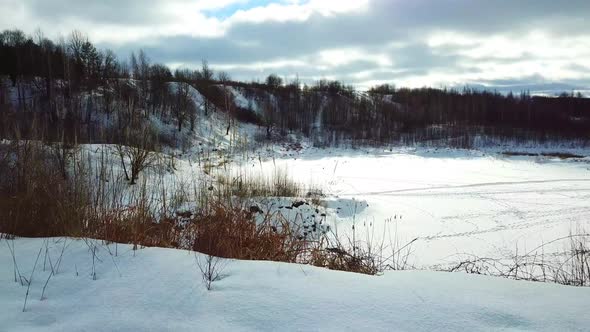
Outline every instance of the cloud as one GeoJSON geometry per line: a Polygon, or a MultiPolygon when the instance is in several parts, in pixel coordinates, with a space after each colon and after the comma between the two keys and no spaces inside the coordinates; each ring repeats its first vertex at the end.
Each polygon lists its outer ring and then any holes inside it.
{"type": "Polygon", "coordinates": [[[361,87],[383,82],[414,86],[434,86],[473,83],[489,84],[496,81],[509,80],[530,84],[553,82],[590,86],[590,26],[584,22],[590,10],[590,0],[572,0],[565,3],[546,0],[491,0],[277,0],[154,0],[148,5],[142,0],[110,0],[87,2],[72,0],[0,0],[0,10],[13,13],[0,23],[0,28],[20,28],[30,33],[38,26],[52,37],[77,29],[85,32],[102,47],[112,48],[122,56],[143,47],[153,60],[175,66],[198,67],[202,59],[207,59],[214,68],[228,71],[236,79],[262,79],[270,73],[311,81],[323,77],[337,78],[361,87]]]}

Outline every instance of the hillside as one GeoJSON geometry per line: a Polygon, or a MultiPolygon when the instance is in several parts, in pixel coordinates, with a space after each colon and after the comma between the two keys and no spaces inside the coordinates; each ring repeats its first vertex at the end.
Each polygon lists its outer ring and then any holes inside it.
{"type": "Polygon", "coordinates": [[[124,61],[108,50],[100,50],[78,31],[59,44],[39,35],[36,40],[16,29],[0,32],[0,331],[192,330],[408,330],[582,330],[590,324],[585,308],[590,296],[590,98],[572,92],[549,96],[487,90],[481,86],[460,88],[405,88],[382,83],[362,91],[337,80],[300,81],[298,76],[289,82],[272,73],[263,81],[240,82],[203,61],[200,68],[175,68],[152,61],[142,49],[124,61]]]}
{"type": "Polygon", "coordinates": [[[273,73],[263,82],[244,82],[232,80],[227,72],[216,72],[204,61],[201,69],[178,68],[174,71],[162,64],[152,63],[145,52],[132,53],[128,63],[116,57],[112,51],[99,49],[81,33],[72,34],[66,44],[57,44],[48,39],[35,41],[20,30],[5,30],[0,35],[0,47],[3,59],[0,63],[0,107],[2,118],[0,137],[7,138],[15,135],[6,129],[17,126],[28,136],[45,136],[47,140],[60,136],[54,128],[66,123],[65,131],[86,143],[112,142],[120,140],[121,132],[150,117],[157,117],[162,122],[172,124],[181,132],[188,127],[191,131],[211,114],[222,111],[227,116],[226,137],[236,121],[251,123],[266,128],[257,136],[260,141],[282,138],[293,132],[307,137],[317,146],[414,146],[472,148],[495,145],[499,142],[570,143],[587,147],[590,127],[590,99],[581,94],[566,91],[556,96],[532,95],[528,90],[504,92],[468,86],[461,88],[407,88],[384,84],[373,86],[362,92],[338,80],[319,79],[315,82],[285,81],[273,73]],[[205,118],[191,106],[189,88],[197,90],[203,98],[196,101],[204,109],[205,118]],[[102,115],[116,117],[117,129],[105,132],[104,125],[97,122],[102,115]],[[32,123],[52,126],[31,129],[32,123]]]}

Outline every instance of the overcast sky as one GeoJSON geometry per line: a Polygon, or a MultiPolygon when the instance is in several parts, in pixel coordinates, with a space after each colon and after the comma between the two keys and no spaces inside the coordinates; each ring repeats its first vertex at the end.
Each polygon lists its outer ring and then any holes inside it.
{"type": "Polygon", "coordinates": [[[262,79],[272,72],[289,79],[298,75],[303,81],[313,81],[321,78],[338,79],[362,88],[375,84],[392,83],[398,86],[433,86],[475,84],[528,86],[551,83],[558,83],[587,88],[590,84],[590,24],[584,20],[590,19],[590,1],[586,0],[401,0],[154,0],[112,0],[92,1],[70,0],[0,0],[0,28],[19,28],[30,34],[40,27],[50,38],[67,36],[74,28],[84,32],[100,47],[108,47],[125,57],[132,50],[143,48],[153,62],[160,62],[175,67],[199,67],[202,59],[207,59],[212,67],[229,72],[232,78],[241,80],[262,79]]]}

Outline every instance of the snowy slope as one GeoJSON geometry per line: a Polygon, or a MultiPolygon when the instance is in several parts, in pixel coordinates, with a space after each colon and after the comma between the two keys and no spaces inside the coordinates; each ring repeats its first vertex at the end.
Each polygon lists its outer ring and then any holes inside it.
{"type": "Polygon", "coordinates": [[[226,88],[227,90],[233,98],[235,105],[241,109],[250,110],[256,114],[261,116],[262,111],[260,106],[255,98],[248,98],[244,96],[240,89],[230,86],[226,88]]]}
{"type": "MultiPolygon", "coordinates": [[[[228,149],[230,146],[238,151],[248,149],[254,142],[254,137],[260,130],[256,125],[233,121],[228,135],[227,131],[227,127],[230,120],[228,113],[211,110],[206,115],[205,108],[205,97],[196,89],[192,86],[188,86],[188,93],[194,104],[197,110],[197,114],[194,132],[189,132],[188,123],[185,127],[183,131],[189,138],[188,146],[192,147],[192,152],[199,151],[203,148],[203,145],[216,149],[228,149]]],[[[159,125],[158,128],[162,131],[167,132],[176,130],[176,125],[159,125]]],[[[236,101],[249,102],[236,90],[236,101]]],[[[172,82],[170,85],[172,91],[178,90],[178,83],[172,82]]],[[[153,123],[158,123],[158,119],[152,119],[153,123]]],[[[256,105],[254,101],[252,105],[256,105]]]]}
{"type": "MultiPolygon", "coordinates": [[[[13,281],[12,258],[3,239],[0,250],[0,331],[278,331],[340,331],[344,330],[399,331],[463,330],[470,331],[509,330],[563,331],[585,330],[590,324],[587,307],[590,300],[590,289],[510,280],[471,275],[419,271],[386,273],[382,276],[370,276],[326,270],[307,266],[270,262],[226,261],[223,279],[214,283],[213,290],[208,292],[200,281],[194,255],[190,252],[157,248],[143,249],[134,253],[130,246],[117,245],[118,257],[110,256],[104,244],[99,246],[95,280],[91,279],[92,257],[85,242],[81,240],[69,240],[58,273],[49,281],[44,300],[40,301],[43,286],[50,272],[49,263],[43,271],[44,253],[43,239],[18,239],[14,241],[19,269],[28,279],[39,249],[43,249],[32,283],[26,312],[22,312],[26,288],[13,281]]],[[[53,262],[57,261],[63,246],[63,240],[49,239],[49,254],[53,262]]],[[[111,244],[109,250],[115,253],[115,245],[111,244]]]]}

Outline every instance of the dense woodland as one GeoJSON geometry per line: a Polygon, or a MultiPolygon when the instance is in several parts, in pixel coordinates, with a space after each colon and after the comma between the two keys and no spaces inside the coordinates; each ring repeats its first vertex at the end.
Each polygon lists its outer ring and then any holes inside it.
{"type": "MultiPolygon", "coordinates": [[[[312,138],[316,144],[326,146],[347,142],[355,144],[418,144],[432,142],[444,145],[470,147],[480,137],[517,141],[575,140],[586,145],[590,136],[590,99],[567,93],[554,97],[532,96],[526,92],[505,95],[492,91],[423,88],[417,89],[397,88],[392,85],[376,86],[367,91],[359,91],[338,81],[321,80],[310,85],[297,81],[285,82],[277,75],[271,75],[263,82],[235,82],[224,72],[214,72],[206,62],[197,70],[182,69],[173,71],[163,64],[152,63],[143,51],[131,54],[128,60],[120,60],[111,50],[99,50],[81,32],[73,32],[67,39],[56,42],[45,38],[40,31],[31,37],[18,30],[8,30],[0,33],[0,74],[3,78],[0,93],[0,138],[20,137],[83,142],[123,142],[133,146],[139,137],[146,147],[145,137],[154,137],[154,142],[174,144],[154,133],[146,136],[145,121],[154,117],[168,123],[173,122],[180,132],[193,130],[199,119],[197,107],[203,107],[206,116],[211,112],[225,112],[237,120],[256,123],[265,129],[268,140],[291,132],[300,132],[312,138]],[[229,87],[236,89],[263,109],[257,113],[250,107],[239,107],[232,98],[229,87]],[[201,105],[195,105],[189,93],[191,85],[205,97],[201,105]]],[[[233,125],[230,120],[227,130],[233,125]]]]}

